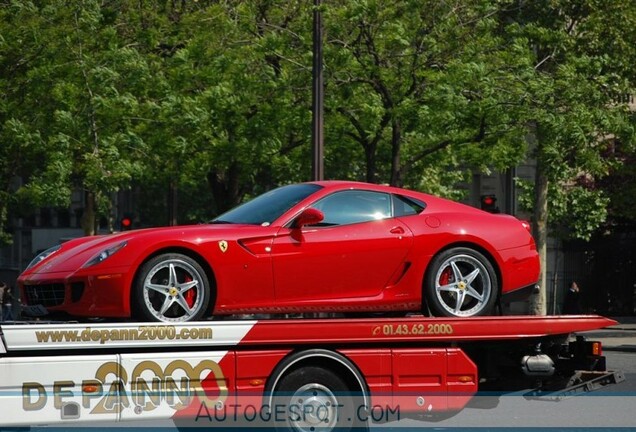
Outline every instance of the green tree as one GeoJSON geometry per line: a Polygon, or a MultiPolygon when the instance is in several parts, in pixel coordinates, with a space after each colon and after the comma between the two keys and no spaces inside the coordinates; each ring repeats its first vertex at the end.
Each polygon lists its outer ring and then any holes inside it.
{"type": "Polygon", "coordinates": [[[449,2],[400,0],[395,2],[358,0],[339,4],[330,3],[326,6],[329,44],[327,95],[330,111],[328,131],[335,140],[333,152],[351,153],[351,143],[361,146],[358,153],[365,162],[354,172],[340,171],[346,176],[353,176],[372,182],[387,182],[457,197],[457,185],[472,170],[504,169],[520,161],[525,151],[524,128],[517,116],[521,87],[518,77],[529,66],[527,48],[519,44],[506,44],[498,34],[498,3],[482,0],[449,2]]]}
{"type": "Polygon", "coordinates": [[[33,207],[44,204],[64,206],[68,204],[70,189],[67,182],[70,174],[64,151],[53,144],[40,132],[38,124],[47,124],[51,117],[48,112],[37,108],[41,101],[34,93],[33,89],[36,84],[31,72],[42,60],[45,55],[41,41],[46,39],[42,30],[47,24],[45,18],[32,2],[1,2],[0,7],[0,244],[9,243],[12,237],[6,232],[7,217],[10,211],[17,216],[23,216],[33,211],[33,207]],[[21,186],[20,193],[14,194],[15,189],[21,186]]]}
{"type": "Polygon", "coordinates": [[[621,95],[634,94],[633,64],[636,59],[636,52],[634,48],[636,16],[636,5],[633,1],[619,2],[608,0],[573,1],[567,0],[545,0],[518,3],[518,7],[503,14],[507,34],[515,41],[526,40],[535,57],[532,76],[527,79],[527,92],[523,102],[527,108],[527,118],[534,141],[533,155],[536,160],[536,172],[531,201],[534,212],[533,229],[542,262],[541,289],[532,306],[533,313],[546,314],[545,278],[547,239],[550,227],[567,227],[567,235],[587,240],[606,218],[607,197],[601,189],[595,187],[599,179],[607,175],[612,166],[620,163],[613,150],[617,140],[627,145],[634,142],[634,119],[621,101],[621,95]]]}
{"type": "Polygon", "coordinates": [[[146,163],[145,180],[163,184],[165,189],[174,191],[207,183],[212,207],[218,213],[235,206],[245,197],[272,187],[280,183],[304,179],[300,157],[302,145],[308,145],[310,70],[305,66],[309,44],[305,38],[304,19],[310,11],[305,2],[240,1],[236,2],[206,2],[169,5],[160,2],[137,13],[131,7],[124,18],[130,21],[131,27],[141,29],[137,38],[146,44],[144,50],[153,71],[155,86],[152,97],[144,106],[144,117],[154,120],[145,124],[143,135],[151,150],[146,163]]]}
{"type": "Polygon", "coordinates": [[[71,189],[79,187],[86,192],[83,225],[86,234],[94,234],[98,215],[109,216],[111,194],[129,185],[133,176],[139,170],[139,157],[143,149],[143,142],[130,127],[136,115],[138,103],[135,93],[148,82],[149,75],[143,60],[119,38],[115,27],[98,1],[87,0],[70,4],[64,1],[51,0],[44,2],[10,2],[3,7],[3,27],[9,28],[12,22],[20,22],[20,35],[5,40],[8,52],[20,54],[19,68],[14,78],[20,85],[18,99],[22,105],[12,115],[16,116],[7,131],[12,134],[19,129],[24,130],[22,143],[29,142],[34,148],[31,162],[40,164],[35,176],[22,176],[28,180],[18,191],[16,196],[39,206],[69,204],[71,189]]]}

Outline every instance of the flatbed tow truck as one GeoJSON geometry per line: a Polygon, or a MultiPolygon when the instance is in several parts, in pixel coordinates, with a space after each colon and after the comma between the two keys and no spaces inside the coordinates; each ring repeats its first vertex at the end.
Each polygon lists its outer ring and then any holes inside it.
{"type": "Polygon", "coordinates": [[[231,421],[257,422],[283,429],[301,431],[365,429],[370,421],[390,421],[408,417],[434,420],[458,414],[478,391],[503,388],[501,382],[522,381],[535,389],[530,397],[546,395],[555,399],[598,388],[624,379],[620,373],[607,370],[600,342],[569,338],[570,334],[612,326],[616,322],[600,316],[508,316],[465,318],[430,318],[417,315],[398,318],[231,320],[182,323],[99,323],[31,322],[0,325],[0,428],[39,425],[62,425],[75,422],[126,422],[136,420],[175,420],[175,424],[204,427],[222,426],[231,421]]]}

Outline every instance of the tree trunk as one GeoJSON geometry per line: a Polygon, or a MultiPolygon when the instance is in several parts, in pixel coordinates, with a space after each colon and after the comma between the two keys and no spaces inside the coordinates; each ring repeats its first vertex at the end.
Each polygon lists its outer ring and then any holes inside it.
{"type": "Polygon", "coordinates": [[[371,183],[375,183],[376,177],[376,146],[372,144],[368,144],[363,146],[365,151],[366,165],[366,182],[371,183]]]}
{"type": "Polygon", "coordinates": [[[220,214],[234,207],[240,203],[243,197],[243,190],[240,185],[240,170],[237,163],[232,163],[227,170],[223,171],[211,170],[206,177],[211,188],[217,211],[220,214]]]}
{"type": "MultiPolygon", "coordinates": [[[[12,242],[11,236],[5,231],[7,223],[8,217],[8,208],[7,204],[8,200],[0,199],[0,246],[11,244],[12,242]]],[[[5,194],[0,194],[1,197],[5,194]]]]}
{"type": "Polygon", "coordinates": [[[83,213],[81,219],[81,225],[85,235],[90,236],[95,235],[96,231],[95,227],[96,223],[95,201],[95,197],[94,193],[89,191],[85,191],[85,204],[83,213]]]}
{"type": "Polygon", "coordinates": [[[168,226],[176,226],[178,223],[177,213],[178,209],[178,191],[176,183],[173,179],[169,182],[168,193],[168,226]]]}
{"type": "Polygon", "coordinates": [[[391,186],[403,187],[403,182],[400,164],[401,141],[402,131],[400,121],[393,117],[392,124],[392,133],[391,146],[392,150],[391,163],[391,175],[390,182],[391,186]]]}
{"type": "Polygon", "coordinates": [[[546,315],[546,298],[547,280],[546,276],[547,264],[547,245],[548,233],[547,229],[548,219],[548,191],[549,181],[545,171],[546,167],[542,153],[542,144],[538,136],[539,141],[538,146],[534,191],[534,216],[532,220],[533,235],[535,240],[540,259],[539,291],[532,296],[530,300],[530,313],[534,315],[546,315]]]}

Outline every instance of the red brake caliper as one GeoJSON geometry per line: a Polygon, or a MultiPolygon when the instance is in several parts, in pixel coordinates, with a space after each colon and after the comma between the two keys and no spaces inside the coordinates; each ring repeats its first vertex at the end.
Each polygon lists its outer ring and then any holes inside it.
{"type": "Polygon", "coordinates": [[[450,267],[446,267],[440,276],[439,282],[440,286],[444,286],[449,284],[451,280],[452,276],[452,272],[450,267]]]}
{"type": "MultiPolygon", "coordinates": [[[[184,294],[184,298],[189,307],[192,308],[196,300],[196,288],[195,290],[194,288],[189,290],[184,294]]],[[[190,276],[186,276],[185,278],[185,282],[189,282],[193,280],[190,276]]]]}

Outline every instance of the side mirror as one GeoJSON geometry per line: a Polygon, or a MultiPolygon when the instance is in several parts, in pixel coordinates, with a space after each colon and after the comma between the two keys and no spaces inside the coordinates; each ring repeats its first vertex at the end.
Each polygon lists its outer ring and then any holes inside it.
{"type": "Polygon", "coordinates": [[[314,208],[307,208],[300,213],[300,214],[296,219],[294,223],[294,228],[301,228],[308,225],[314,225],[320,223],[324,219],[324,215],[321,211],[314,208]]]}

